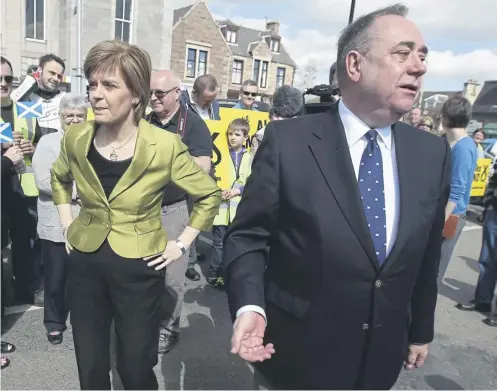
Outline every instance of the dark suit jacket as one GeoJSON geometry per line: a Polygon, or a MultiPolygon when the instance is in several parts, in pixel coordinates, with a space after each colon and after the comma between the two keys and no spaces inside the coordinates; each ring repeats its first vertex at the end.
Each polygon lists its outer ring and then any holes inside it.
{"type": "Polygon", "coordinates": [[[439,138],[400,122],[393,126],[399,179],[400,219],[395,244],[383,267],[379,269],[363,209],[344,130],[335,105],[329,112],[269,123],[261,146],[256,156],[235,220],[229,228],[224,240],[224,263],[230,309],[233,317],[243,305],[257,305],[265,309],[268,322],[264,341],[274,343],[276,352],[272,358],[257,367],[280,387],[291,389],[313,389],[390,388],[394,385],[406,356],[408,341],[422,344],[432,342],[434,335],[434,315],[437,296],[437,276],[445,209],[449,194],[450,152],[448,144],[439,138]],[[271,250],[266,260],[266,250],[268,243],[271,250]]]}

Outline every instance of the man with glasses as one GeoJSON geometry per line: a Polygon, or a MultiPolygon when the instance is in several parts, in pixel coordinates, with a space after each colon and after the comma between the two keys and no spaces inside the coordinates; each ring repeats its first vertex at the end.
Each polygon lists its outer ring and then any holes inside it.
{"type": "MultiPolygon", "coordinates": [[[[9,209],[1,212],[8,214],[9,220],[8,224],[10,237],[12,242],[12,265],[15,278],[14,285],[16,299],[19,304],[30,304],[43,305],[43,293],[41,289],[41,267],[39,253],[37,249],[37,237],[36,233],[37,215],[37,191],[31,166],[31,158],[35,150],[36,145],[42,134],[36,119],[19,118],[16,106],[10,98],[13,88],[13,70],[10,62],[2,56],[0,62],[0,96],[1,100],[0,123],[4,124],[10,123],[13,133],[13,141],[18,146],[24,157],[24,164],[17,169],[18,175],[12,175],[9,209]]],[[[2,143],[2,154],[10,147],[13,143],[2,143]]]]}
{"type": "MultiPolygon", "coordinates": [[[[180,100],[181,92],[181,81],[173,71],[154,71],[151,78],[150,105],[153,111],[145,118],[152,124],[163,129],[180,135],[189,152],[194,158],[196,162],[205,172],[209,173],[211,168],[212,144],[212,138],[208,127],[199,115],[186,105],[182,105],[180,100]]],[[[159,342],[159,353],[163,354],[169,352],[179,339],[180,319],[185,287],[185,275],[192,280],[199,280],[200,276],[193,267],[188,265],[189,249],[188,248],[181,258],[167,266],[165,281],[167,295],[166,300],[170,317],[161,321],[161,334],[159,342]]],[[[163,224],[169,240],[176,240],[188,224],[189,217],[187,200],[188,194],[173,184],[168,184],[165,190],[162,205],[163,224]]]]}
{"type": "Polygon", "coordinates": [[[240,99],[238,103],[234,107],[233,105],[233,109],[238,109],[259,111],[257,107],[256,98],[258,95],[258,87],[256,82],[252,80],[245,80],[242,84],[240,92],[240,99]]]}

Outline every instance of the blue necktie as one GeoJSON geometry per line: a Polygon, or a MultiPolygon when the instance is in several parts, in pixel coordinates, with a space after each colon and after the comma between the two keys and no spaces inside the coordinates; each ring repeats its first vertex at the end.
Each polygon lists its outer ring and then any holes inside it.
{"type": "Polygon", "coordinates": [[[386,258],[386,220],[384,191],[383,166],[381,152],[377,140],[378,135],[376,130],[372,129],[367,132],[365,136],[368,142],[362,156],[359,172],[359,186],[366,218],[377,256],[379,266],[382,266],[386,258]]]}

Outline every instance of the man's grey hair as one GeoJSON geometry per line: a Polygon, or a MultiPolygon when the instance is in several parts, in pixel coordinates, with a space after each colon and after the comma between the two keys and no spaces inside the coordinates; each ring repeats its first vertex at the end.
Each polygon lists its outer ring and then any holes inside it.
{"type": "Polygon", "coordinates": [[[286,119],[294,117],[301,114],[303,106],[303,100],[302,93],[299,89],[286,85],[284,85],[276,90],[273,96],[273,102],[272,106],[270,110],[270,116],[278,116],[286,119]]]}
{"type": "Polygon", "coordinates": [[[71,93],[67,93],[61,100],[60,105],[60,109],[61,113],[62,113],[70,109],[77,109],[86,110],[90,107],[86,100],[86,97],[83,95],[71,93]]]}
{"type": "Polygon", "coordinates": [[[218,88],[218,84],[216,79],[213,75],[209,74],[204,74],[206,75],[199,76],[195,81],[193,87],[193,91],[197,94],[202,94],[206,91],[213,93],[218,88]]]}
{"type": "Polygon", "coordinates": [[[257,82],[253,80],[249,79],[244,81],[243,82],[241,86],[241,90],[245,89],[244,88],[244,87],[248,87],[253,86],[258,87],[257,82]]]}
{"type": "Polygon", "coordinates": [[[337,60],[337,81],[344,83],[346,72],[346,56],[352,51],[356,51],[364,55],[370,50],[371,44],[374,38],[371,33],[371,28],[378,17],[393,15],[404,17],[407,15],[409,8],[399,2],[398,4],[379,9],[368,14],[362,16],[346,27],[341,33],[338,41],[337,60]]]}

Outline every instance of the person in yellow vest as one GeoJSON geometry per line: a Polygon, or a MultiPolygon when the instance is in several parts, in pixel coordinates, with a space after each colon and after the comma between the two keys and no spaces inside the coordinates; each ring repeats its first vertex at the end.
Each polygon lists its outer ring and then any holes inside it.
{"type": "Polygon", "coordinates": [[[251,172],[251,156],[247,149],[243,145],[247,141],[250,129],[249,122],[241,117],[232,121],[229,125],[227,131],[227,136],[229,147],[230,156],[233,163],[229,172],[229,180],[232,184],[231,188],[222,190],[222,202],[213,224],[213,239],[211,256],[207,281],[209,285],[218,290],[224,290],[224,281],[219,269],[222,263],[223,243],[223,238],[228,227],[235,217],[237,208],[242,196],[244,187],[251,172]]]}
{"type": "MultiPolygon", "coordinates": [[[[25,163],[12,180],[13,192],[12,202],[8,211],[1,211],[10,214],[9,232],[12,243],[12,262],[15,279],[14,286],[17,302],[43,305],[43,291],[39,289],[41,281],[41,264],[36,237],[37,215],[36,208],[38,191],[35,184],[31,164],[31,159],[38,141],[42,134],[36,119],[19,118],[15,103],[9,98],[12,91],[13,71],[10,62],[2,56],[0,62],[0,96],[1,100],[0,123],[10,123],[13,130],[13,142],[23,154],[25,163]]],[[[13,144],[11,143],[2,143],[2,153],[13,144]]]]}

